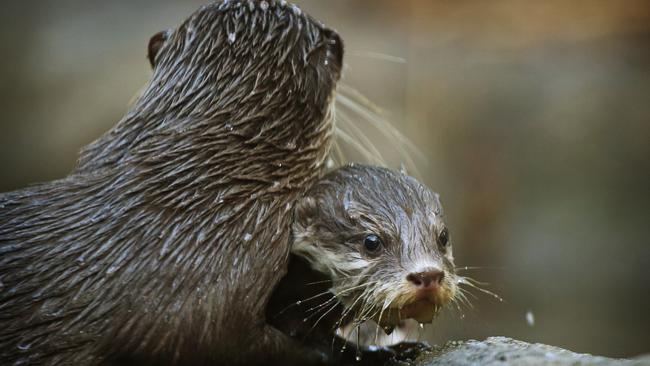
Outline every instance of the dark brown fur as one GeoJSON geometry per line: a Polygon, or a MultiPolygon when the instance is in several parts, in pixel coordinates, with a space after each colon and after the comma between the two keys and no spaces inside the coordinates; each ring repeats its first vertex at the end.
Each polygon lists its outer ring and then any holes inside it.
{"type": "Polygon", "coordinates": [[[243,364],[290,357],[291,340],[265,323],[265,306],[274,287],[286,271],[293,202],[320,176],[329,145],[332,128],[330,106],[341,66],[342,46],[337,35],[296,8],[279,1],[224,1],[201,8],[177,29],[154,39],[148,50],[154,69],[151,81],[125,117],[114,128],[82,151],[77,167],[67,178],[0,195],[0,364],[94,365],[99,364],[243,364]]]}

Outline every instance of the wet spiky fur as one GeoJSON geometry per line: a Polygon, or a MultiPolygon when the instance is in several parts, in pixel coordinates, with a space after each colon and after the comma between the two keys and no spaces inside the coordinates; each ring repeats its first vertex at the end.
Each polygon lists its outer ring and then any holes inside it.
{"type": "Polygon", "coordinates": [[[82,151],[77,167],[67,178],[0,195],[0,364],[94,365],[99,364],[243,364],[281,356],[285,339],[264,323],[264,308],[272,290],[286,270],[292,207],[296,198],[320,176],[329,145],[332,128],[330,107],[341,64],[342,47],[337,35],[296,8],[281,1],[223,1],[200,8],[167,38],[156,55],[152,79],[125,117],[110,131],[82,151]]]}

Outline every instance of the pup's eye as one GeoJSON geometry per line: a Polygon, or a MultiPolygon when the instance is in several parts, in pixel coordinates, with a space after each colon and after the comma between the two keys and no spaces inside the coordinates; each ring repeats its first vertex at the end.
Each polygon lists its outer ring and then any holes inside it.
{"type": "Polygon", "coordinates": [[[381,245],[381,241],[379,237],[377,235],[373,234],[368,234],[364,239],[364,245],[367,250],[371,252],[378,250],[381,245]]]}
{"type": "Polygon", "coordinates": [[[437,240],[439,247],[443,250],[447,248],[449,244],[449,233],[447,228],[444,228],[439,235],[437,240]]]}

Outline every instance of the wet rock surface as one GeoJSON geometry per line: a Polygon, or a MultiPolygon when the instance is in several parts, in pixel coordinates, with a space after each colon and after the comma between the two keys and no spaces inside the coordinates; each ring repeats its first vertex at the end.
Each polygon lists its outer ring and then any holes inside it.
{"type": "Polygon", "coordinates": [[[632,359],[616,359],[576,353],[557,347],[541,344],[533,344],[504,337],[491,337],[481,341],[474,340],[462,341],[455,341],[428,349],[423,348],[400,351],[397,356],[386,364],[392,366],[434,366],[441,365],[458,366],[481,365],[491,366],[502,365],[551,365],[558,366],[569,365],[573,366],[592,365],[618,365],[625,366],[650,365],[650,355],[632,359]]]}

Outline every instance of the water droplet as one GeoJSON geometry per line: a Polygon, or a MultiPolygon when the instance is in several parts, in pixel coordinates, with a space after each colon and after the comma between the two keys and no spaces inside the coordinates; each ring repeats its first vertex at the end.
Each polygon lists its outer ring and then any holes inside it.
{"type": "Polygon", "coordinates": [[[228,131],[233,131],[234,129],[232,125],[230,124],[226,124],[225,127],[228,131]]]}
{"type": "Polygon", "coordinates": [[[363,359],[362,358],[361,354],[357,354],[355,357],[355,359],[358,363],[359,362],[363,359]]]}
{"type": "Polygon", "coordinates": [[[79,256],[75,261],[78,266],[82,267],[86,265],[85,257],[82,255],[83,256],[79,256]]]}
{"type": "Polygon", "coordinates": [[[43,288],[39,289],[39,290],[32,294],[32,299],[37,300],[43,297],[45,289],[43,288]]]}
{"type": "Polygon", "coordinates": [[[187,44],[190,44],[194,39],[196,35],[196,29],[195,31],[194,27],[191,26],[189,27],[188,27],[186,32],[187,40],[187,44]]]}
{"type": "Polygon", "coordinates": [[[528,325],[532,327],[535,325],[535,318],[534,313],[530,310],[528,310],[525,315],[525,318],[528,325]]]}
{"type": "Polygon", "coordinates": [[[298,300],[297,302],[296,300],[296,305],[301,305],[302,301],[298,300]]]}
{"type": "Polygon", "coordinates": [[[22,343],[18,344],[17,348],[22,351],[26,351],[26,350],[30,349],[31,345],[32,344],[26,343],[22,343]]]}
{"type": "Polygon", "coordinates": [[[335,164],[333,159],[329,158],[326,163],[326,167],[329,169],[333,168],[335,165],[335,164]]]}
{"type": "Polygon", "coordinates": [[[244,241],[248,241],[247,242],[251,240],[252,239],[252,235],[249,233],[245,233],[244,238],[243,236],[244,241]]]}
{"type": "Polygon", "coordinates": [[[262,1],[260,4],[260,8],[264,11],[265,11],[269,8],[269,4],[265,1],[262,1]]]}
{"type": "Polygon", "coordinates": [[[344,195],[343,202],[344,209],[345,211],[349,211],[351,205],[352,197],[351,198],[352,193],[350,189],[347,189],[344,195]]]}
{"type": "Polygon", "coordinates": [[[419,323],[419,327],[422,329],[424,329],[424,325],[425,327],[424,323],[419,323]]]}
{"type": "Polygon", "coordinates": [[[229,33],[228,34],[228,42],[233,45],[236,40],[236,33],[232,32],[231,32],[229,33]]]}

